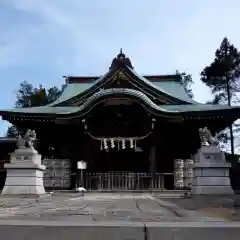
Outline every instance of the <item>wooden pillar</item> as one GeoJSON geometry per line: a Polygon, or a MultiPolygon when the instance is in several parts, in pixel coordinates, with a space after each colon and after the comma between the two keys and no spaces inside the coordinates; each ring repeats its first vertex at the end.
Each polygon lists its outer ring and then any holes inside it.
{"type": "Polygon", "coordinates": [[[157,167],[156,162],[156,147],[155,145],[150,148],[149,157],[150,166],[149,167],[149,171],[151,175],[152,179],[151,180],[151,188],[155,188],[156,186],[155,187],[156,183],[155,185],[156,175],[156,171],[157,167]]]}
{"type": "Polygon", "coordinates": [[[156,146],[152,146],[150,149],[149,156],[150,167],[149,168],[149,172],[155,174],[156,172],[157,167],[156,162],[156,146]]]}

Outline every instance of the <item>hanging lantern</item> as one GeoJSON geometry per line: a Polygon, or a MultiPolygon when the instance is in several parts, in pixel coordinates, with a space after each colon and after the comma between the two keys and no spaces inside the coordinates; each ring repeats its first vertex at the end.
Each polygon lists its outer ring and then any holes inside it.
{"type": "Polygon", "coordinates": [[[152,129],[154,129],[156,120],[154,117],[152,120],[152,129]]]}
{"type": "Polygon", "coordinates": [[[115,148],[115,145],[113,137],[111,140],[111,148],[115,148]]]}
{"type": "Polygon", "coordinates": [[[122,139],[122,149],[126,149],[125,141],[126,140],[122,139]]]}

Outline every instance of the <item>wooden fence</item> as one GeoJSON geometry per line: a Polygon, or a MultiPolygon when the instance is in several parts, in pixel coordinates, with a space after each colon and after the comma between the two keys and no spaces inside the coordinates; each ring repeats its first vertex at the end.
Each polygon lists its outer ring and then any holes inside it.
{"type": "Polygon", "coordinates": [[[109,172],[107,173],[85,173],[83,179],[83,184],[86,189],[90,190],[155,190],[153,189],[164,190],[164,180],[167,174],[172,177],[173,173],[157,173],[155,174],[139,172],[140,173],[124,172],[109,172]]]}

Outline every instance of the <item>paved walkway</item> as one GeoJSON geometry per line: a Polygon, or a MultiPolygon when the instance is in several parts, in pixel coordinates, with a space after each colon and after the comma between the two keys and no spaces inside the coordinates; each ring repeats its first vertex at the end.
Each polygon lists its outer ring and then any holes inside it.
{"type": "Polygon", "coordinates": [[[204,216],[203,214],[199,214],[194,211],[184,209],[169,201],[155,198],[148,194],[121,194],[90,194],[81,199],[78,194],[73,194],[59,193],[52,196],[39,198],[39,199],[4,197],[6,196],[0,196],[0,219],[19,220],[41,220],[64,221],[103,222],[110,221],[150,222],[193,222],[216,221],[222,221],[225,219],[204,216]]]}

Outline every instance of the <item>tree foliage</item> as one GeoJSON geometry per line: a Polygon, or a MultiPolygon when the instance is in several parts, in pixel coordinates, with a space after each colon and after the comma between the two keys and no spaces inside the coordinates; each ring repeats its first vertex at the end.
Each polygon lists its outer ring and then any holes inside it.
{"type": "MultiPolygon", "coordinates": [[[[16,98],[15,107],[18,108],[24,108],[42,106],[50,103],[56,100],[61,94],[65,87],[65,85],[62,85],[60,89],[55,86],[48,89],[47,90],[40,85],[38,86],[40,87],[35,87],[31,84],[26,81],[22,81],[24,82],[21,82],[18,90],[16,94],[16,98]]],[[[15,126],[10,126],[7,131],[6,136],[9,137],[17,137],[20,133],[21,135],[21,130],[16,128],[15,126]]]]}
{"type": "Polygon", "coordinates": [[[23,81],[20,85],[19,89],[17,92],[17,97],[15,105],[16,108],[22,108],[31,107],[42,106],[50,103],[56,100],[61,94],[65,86],[66,85],[62,85],[60,89],[55,86],[47,90],[40,85],[36,88],[31,84],[26,81],[23,81]]]}
{"type": "Polygon", "coordinates": [[[20,133],[20,130],[16,128],[17,127],[13,125],[9,127],[8,127],[7,131],[6,136],[10,138],[17,138],[20,133]]]}
{"type": "Polygon", "coordinates": [[[193,98],[192,85],[193,84],[192,75],[188,74],[187,75],[184,71],[184,73],[182,73],[182,78],[181,78],[183,86],[188,95],[192,98],[193,98]]]}
{"type": "Polygon", "coordinates": [[[220,46],[216,51],[214,60],[209,66],[205,67],[201,73],[201,81],[211,88],[214,98],[214,103],[220,103],[225,102],[229,100],[231,102],[232,97],[236,96],[236,93],[240,92],[240,54],[237,48],[229,42],[227,38],[225,37],[222,42],[220,46]],[[227,87],[229,87],[230,96],[228,96],[227,87]]]}
{"type": "Polygon", "coordinates": [[[188,95],[192,98],[193,98],[192,85],[193,84],[192,75],[188,74],[184,72],[180,73],[177,69],[176,74],[179,75],[180,75],[180,79],[181,83],[185,90],[188,95]]]}
{"type": "MultiPolygon", "coordinates": [[[[234,103],[238,102],[238,95],[237,95],[240,91],[240,53],[237,48],[233,46],[225,36],[219,47],[215,53],[215,57],[213,61],[209,66],[205,67],[201,73],[201,81],[211,88],[213,96],[213,100],[206,103],[213,104],[226,104],[230,105],[234,103]]],[[[240,130],[240,125],[235,122],[229,129],[224,131],[218,135],[219,142],[225,144],[229,143],[229,140],[233,141],[233,135],[236,135],[240,130]]],[[[234,152],[233,143],[231,144],[232,152],[234,152]]]]}

